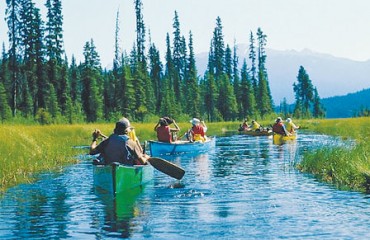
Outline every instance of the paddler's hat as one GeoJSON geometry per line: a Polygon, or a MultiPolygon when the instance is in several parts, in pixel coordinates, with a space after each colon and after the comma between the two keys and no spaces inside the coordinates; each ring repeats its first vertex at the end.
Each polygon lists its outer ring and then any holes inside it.
{"type": "Polygon", "coordinates": [[[196,125],[200,123],[200,120],[196,118],[194,118],[189,122],[193,124],[191,125],[196,125]]]}
{"type": "Polygon", "coordinates": [[[126,132],[130,132],[133,128],[130,124],[129,120],[126,118],[122,118],[117,122],[116,123],[116,127],[115,125],[114,133],[118,134],[122,135],[120,134],[125,134],[126,132]]]}

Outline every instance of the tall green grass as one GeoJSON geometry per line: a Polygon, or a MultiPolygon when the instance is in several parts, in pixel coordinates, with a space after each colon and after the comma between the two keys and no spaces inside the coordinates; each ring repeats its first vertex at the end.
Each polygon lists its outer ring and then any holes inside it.
{"type": "Polygon", "coordinates": [[[370,118],[365,118],[340,119],[324,120],[309,120],[301,122],[310,130],[320,133],[343,137],[343,140],[353,139],[356,145],[352,148],[340,147],[324,147],[315,151],[305,153],[301,162],[297,167],[303,172],[308,172],[313,174],[324,181],[330,182],[336,185],[340,188],[347,188],[358,191],[370,193],[370,144],[369,140],[370,134],[370,118]]]}
{"type": "Polygon", "coordinates": [[[70,145],[80,137],[81,131],[77,125],[72,131],[72,127],[67,128],[64,126],[50,126],[44,127],[40,126],[8,125],[2,125],[0,129],[0,137],[2,141],[0,148],[2,155],[0,159],[0,190],[4,190],[8,187],[20,183],[33,181],[38,176],[33,173],[54,170],[59,170],[66,164],[77,162],[72,156],[74,151],[70,145]]]}

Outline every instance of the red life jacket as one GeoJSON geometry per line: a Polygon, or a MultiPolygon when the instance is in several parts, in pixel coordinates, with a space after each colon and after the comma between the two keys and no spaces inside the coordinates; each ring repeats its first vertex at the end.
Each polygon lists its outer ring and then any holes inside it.
{"type": "Polygon", "coordinates": [[[193,135],[198,134],[200,134],[203,138],[205,134],[204,132],[204,128],[203,127],[199,125],[196,125],[192,127],[192,131],[193,135]]]}
{"type": "Polygon", "coordinates": [[[157,135],[158,141],[165,142],[171,142],[172,139],[170,131],[170,127],[168,126],[159,126],[157,129],[157,135]]]}
{"type": "Polygon", "coordinates": [[[277,123],[275,123],[272,128],[273,132],[283,135],[285,135],[284,126],[283,128],[283,123],[281,122],[277,123]]]}

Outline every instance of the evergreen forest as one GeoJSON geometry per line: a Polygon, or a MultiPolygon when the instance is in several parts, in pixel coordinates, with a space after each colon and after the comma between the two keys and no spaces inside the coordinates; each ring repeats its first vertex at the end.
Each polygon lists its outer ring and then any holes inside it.
{"type": "MultiPolygon", "coordinates": [[[[115,31],[115,49],[112,69],[102,68],[93,39],[88,39],[82,48],[84,59],[78,63],[75,58],[67,59],[63,42],[63,21],[62,0],[44,0],[47,13],[44,20],[33,0],[6,0],[5,14],[8,31],[7,48],[3,40],[0,64],[0,117],[2,122],[8,122],[17,119],[24,119],[42,124],[96,122],[114,121],[123,116],[135,121],[144,122],[159,116],[170,116],[180,120],[196,117],[212,122],[241,120],[246,118],[265,119],[275,114],[269,84],[268,72],[266,68],[266,52],[267,36],[261,28],[246,34],[249,41],[249,59],[238,59],[236,45],[225,44],[221,17],[217,17],[210,42],[207,70],[204,74],[197,72],[192,31],[182,34],[178,12],[174,12],[172,32],[166,35],[166,53],[160,53],[155,44],[150,39],[142,13],[143,5],[141,0],[133,0],[136,16],[136,38],[132,49],[121,51],[119,40],[119,13],[117,12],[115,31]],[[243,62],[239,70],[239,61],[243,62]]],[[[301,66],[298,73],[297,82],[292,87],[296,95],[296,103],[293,111],[289,111],[283,103],[280,109],[283,114],[298,117],[323,117],[325,112],[321,105],[317,90],[312,84],[305,69],[301,66]]]]}

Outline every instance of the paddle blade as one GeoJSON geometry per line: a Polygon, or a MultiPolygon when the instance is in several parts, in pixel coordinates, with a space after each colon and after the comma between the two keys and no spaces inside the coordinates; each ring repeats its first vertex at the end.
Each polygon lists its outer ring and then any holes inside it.
{"type": "Polygon", "coordinates": [[[170,162],[160,158],[154,157],[152,157],[148,159],[148,160],[151,165],[158,170],[170,176],[179,180],[184,176],[185,172],[185,170],[178,166],[170,162]]]}

